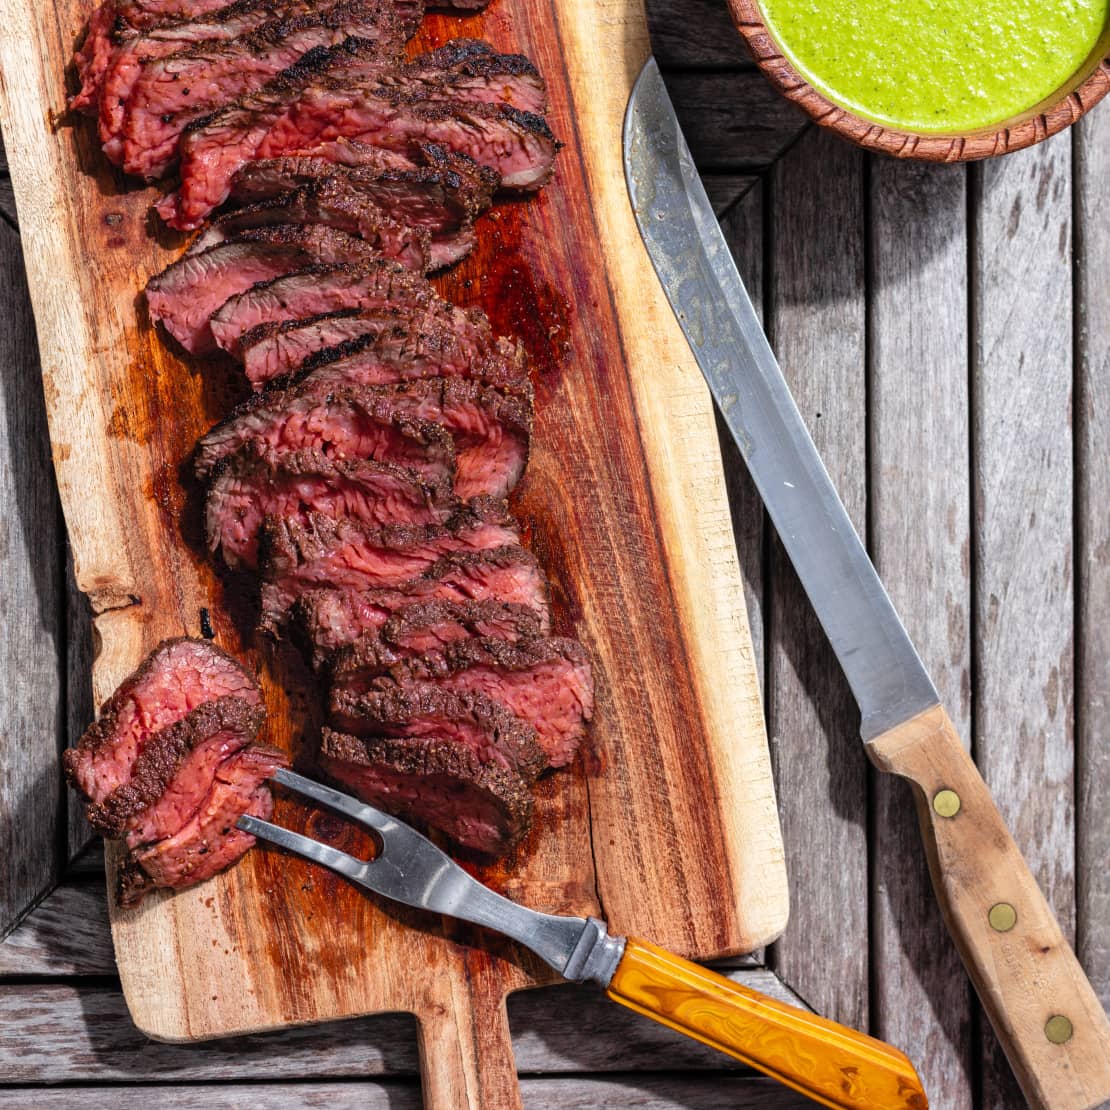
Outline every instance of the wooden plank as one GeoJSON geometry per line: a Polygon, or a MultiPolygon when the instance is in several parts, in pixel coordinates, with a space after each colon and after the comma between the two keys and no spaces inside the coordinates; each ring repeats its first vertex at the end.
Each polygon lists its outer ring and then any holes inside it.
{"type": "MultiPolygon", "coordinates": [[[[868,1022],[867,762],[858,738],[859,714],[845,680],[778,540],[772,545],[771,594],[766,605],[769,632],[767,698],[778,794],[791,802],[783,810],[783,835],[790,864],[791,922],[786,936],[772,949],[772,967],[820,1013],[863,1030],[868,1022]]],[[[817,130],[807,134],[771,174],[772,268],[766,312],[771,338],[800,410],[856,527],[865,532],[866,434],[863,154],[817,130]]]]}
{"type": "Polygon", "coordinates": [[[653,52],[661,67],[690,69],[753,66],[751,57],[733,23],[727,7],[721,0],[646,0],[653,52]]]}
{"type": "MultiPolygon", "coordinates": [[[[635,1106],[640,1110],[717,1110],[722,1104],[742,1110],[803,1110],[814,1103],[768,1079],[730,1076],[694,1076],[677,1074],[664,1077],[630,1077],[620,1080],[600,1080],[590,1077],[555,1079],[525,1078],[521,1083],[524,1106],[532,1110],[593,1110],[597,1107],[635,1106]]],[[[422,1105],[420,1089],[414,1082],[347,1083],[247,1084],[221,1086],[216,1097],[224,1110],[289,1110],[290,1106],[331,1110],[415,1110],[422,1105]]],[[[144,1110],[152,1104],[170,1110],[211,1107],[214,1093],[211,1087],[160,1085],[114,1088],[110,1100],[121,1110],[144,1110]]],[[[16,1110],[51,1110],[104,1099],[104,1088],[72,1087],[55,1090],[25,1087],[0,1091],[0,1106],[16,1110]]]]}
{"type": "MultiPolygon", "coordinates": [[[[744,581],[745,598],[753,646],[761,684],[764,680],[766,661],[764,628],[765,516],[762,502],[730,433],[718,414],[718,427],[739,562],[744,581]]],[[[762,320],[764,293],[764,186],[761,180],[747,191],[722,219],[722,228],[742,278],[758,314],[762,320]]]]}
{"type": "Polygon", "coordinates": [[[696,163],[702,172],[746,171],[764,171],[794,143],[809,124],[807,118],[793,105],[774,91],[757,69],[704,74],[676,72],[667,74],[666,84],[696,163]]]}
{"type": "MultiPolygon", "coordinates": [[[[409,1015],[392,1014],[216,1041],[201,1048],[148,1041],[131,1021],[118,988],[75,984],[0,985],[0,1073],[8,1084],[134,1082],[156,1078],[162,1082],[215,1082],[411,1075],[417,1074],[416,1025],[409,1015]]],[[[508,1010],[517,1067],[521,1073],[618,1072],[740,1069],[740,1065],[706,1047],[613,1004],[594,988],[565,985],[510,996],[508,1010]]],[[[769,972],[762,968],[729,971],[728,978],[795,1005],[802,1003],[769,972]]]]}
{"type": "MultiPolygon", "coordinates": [[[[872,552],[876,566],[962,737],[970,737],[971,689],[970,491],[968,373],[968,306],[966,169],[874,159],[870,163],[869,409],[870,413],[869,481],[872,552]]],[[[871,900],[872,1031],[910,1054],[927,1090],[953,1110],[972,1107],[971,988],[934,898],[909,787],[891,776],[877,775],[874,788],[871,900]]]]}
{"type": "Polygon", "coordinates": [[[116,967],[110,934],[104,883],[94,882],[68,883],[54,889],[19,925],[0,945],[0,975],[34,976],[99,975],[116,975],[116,967]]]}
{"type": "Polygon", "coordinates": [[[1110,115],[1104,110],[1087,115],[1076,132],[1077,353],[1075,414],[1077,485],[1076,512],[1077,573],[1076,748],[1076,807],[1077,953],[1104,1007],[1110,1008],[1110,873],[1105,865],[1110,853],[1110,725],[1110,692],[1106,680],[1110,643],[1110,515],[1106,512],[1110,499],[1110,290],[1105,277],[1110,270],[1110,115]]]}
{"type": "Polygon", "coordinates": [[[0,139],[0,218],[8,221],[13,227],[17,226],[17,219],[15,207],[14,195],[4,151],[2,139],[0,139]]]}
{"type": "MultiPolygon", "coordinates": [[[[92,693],[92,673],[94,654],[92,617],[88,598],[78,590],[74,578],[72,558],[67,545],[65,573],[65,694],[67,739],[70,745],[75,744],[93,719],[95,712],[92,693]]],[[[78,859],[95,837],[85,817],[83,804],[76,792],[68,791],[67,796],[68,804],[67,827],[67,859],[71,862],[78,859]]]]}
{"type": "MultiPolygon", "coordinates": [[[[974,747],[976,759],[1019,846],[1069,936],[1075,924],[1073,705],[1073,505],[1071,403],[1073,374],[1070,135],[1062,135],[1032,149],[984,164],[976,173],[973,346],[973,443],[975,535],[975,672],[974,747]]],[[[983,1050],[983,1106],[1003,1108],[1021,1104],[1021,1096],[989,1028],[983,1050]]]]}
{"type": "Polygon", "coordinates": [[[754,175],[736,174],[706,174],[702,179],[710,200],[718,217],[723,217],[728,210],[760,182],[760,178],[754,175]]]}
{"type": "Polygon", "coordinates": [[[0,532],[0,672],[6,681],[0,709],[0,732],[4,745],[4,771],[0,778],[0,937],[5,935],[25,909],[56,882],[61,795],[59,772],[62,709],[58,659],[61,612],[60,583],[61,542],[34,333],[19,237],[12,228],[0,221],[0,362],[4,369],[0,382],[0,496],[6,509],[0,532]]]}

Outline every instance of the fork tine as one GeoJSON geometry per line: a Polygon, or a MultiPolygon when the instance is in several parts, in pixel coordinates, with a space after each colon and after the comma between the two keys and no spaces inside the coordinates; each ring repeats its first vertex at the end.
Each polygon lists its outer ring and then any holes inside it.
{"type": "Polygon", "coordinates": [[[395,821],[382,811],[349,795],[285,769],[279,769],[270,777],[273,781],[326,807],[372,829],[383,837],[390,825],[395,825],[395,821]]]}
{"type": "Polygon", "coordinates": [[[243,815],[236,823],[236,827],[260,839],[278,846],[296,855],[322,865],[357,883],[365,883],[368,870],[374,861],[363,861],[315,840],[282,827],[249,815],[243,815]]]}

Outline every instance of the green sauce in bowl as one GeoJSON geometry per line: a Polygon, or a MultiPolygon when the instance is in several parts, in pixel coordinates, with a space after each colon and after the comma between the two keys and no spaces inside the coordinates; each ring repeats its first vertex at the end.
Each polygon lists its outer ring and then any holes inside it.
{"type": "Polygon", "coordinates": [[[862,116],[894,128],[923,132],[959,132],[989,127],[1029,111],[1062,87],[1090,61],[1107,27],[1108,0],[760,0],[765,22],[787,59],[806,80],[829,99],[862,116]]]}

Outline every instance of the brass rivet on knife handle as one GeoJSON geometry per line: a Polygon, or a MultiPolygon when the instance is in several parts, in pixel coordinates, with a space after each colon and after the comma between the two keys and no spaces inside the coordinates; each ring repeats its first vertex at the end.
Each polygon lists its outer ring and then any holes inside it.
{"type": "Polygon", "coordinates": [[[1001,902],[992,906],[988,914],[988,920],[992,928],[998,932],[1007,932],[1013,928],[1017,920],[1016,909],[1009,903],[1001,902]]]}
{"type": "Polygon", "coordinates": [[[950,818],[956,815],[961,807],[961,801],[958,794],[954,791],[949,789],[942,789],[933,796],[933,808],[940,817],[950,818]]]}
{"type": "Polygon", "coordinates": [[[946,922],[1028,1102],[1039,1110],[1091,1110],[1110,1099],[1110,1022],[1010,834],[986,786],[943,708],[937,706],[878,736],[866,746],[875,766],[908,779],[914,788],[931,873],[946,922]],[[941,818],[934,805],[938,790],[957,792],[961,802],[959,820],[941,818]]]}
{"type": "Polygon", "coordinates": [[[1051,1043],[1059,1045],[1065,1043],[1071,1039],[1074,1031],[1071,1021],[1065,1015],[1055,1015],[1048,1020],[1045,1026],[1045,1036],[1051,1043]]]}

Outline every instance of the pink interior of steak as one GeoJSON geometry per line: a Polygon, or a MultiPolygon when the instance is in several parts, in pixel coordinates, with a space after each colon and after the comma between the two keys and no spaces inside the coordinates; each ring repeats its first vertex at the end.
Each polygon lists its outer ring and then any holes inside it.
{"type": "Polygon", "coordinates": [[[312,535],[302,535],[298,526],[285,522],[266,523],[263,533],[270,555],[262,561],[267,579],[263,587],[263,625],[270,628],[281,622],[292,603],[307,589],[324,587],[366,589],[397,586],[425,572],[436,561],[453,552],[484,550],[517,543],[520,537],[511,525],[497,521],[468,521],[463,527],[427,526],[422,528],[365,530],[346,526],[322,542],[318,536],[321,522],[318,518],[308,521],[312,535]],[[289,550],[290,540],[300,549],[289,550]]]}
{"type": "Polygon", "coordinates": [[[496,765],[520,775],[527,782],[532,783],[549,765],[534,729],[491,700],[480,695],[462,694],[424,685],[399,695],[392,694],[340,698],[329,707],[332,726],[356,737],[387,737],[416,739],[450,744],[471,752],[482,765],[496,765]]]}
{"type": "Polygon", "coordinates": [[[206,507],[207,538],[211,551],[220,551],[229,567],[258,567],[258,537],[266,515],[305,522],[310,512],[375,525],[406,523],[417,525],[443,523],[458,506],[449,486],[430,486],[422,482],[417,473],[387,464],[361,460],[334,461],[317,452],[299,452],[277,455],[248,448],[228,458],[211,486],[206,507]]]}
{"type": "Polygon", "coordinates": [[[491,600],[524,608],[536,616],[538,635],[550,633],[550,610],[547,582],[533,555],[521,547],[513,546],[482,552],[449,556],[430,567],[424,576],[402,584],[399,588],[367,591],[329,589],[306,592],[297,603],[296,618],[304,639],[311,647],[314,666],[321,667],[337,650],[366,636],[377,636],[391,615],[411,604],[438,600],[456,602],[491,600]]]}
{"type": "Polygon", "coordinates": [[[530,608],[493,600],[458,602],[437,600],[417,603],[398,609],[382,627],[381,638],[390,645],[409,654],[421,655],[442,650],[447,645],[468,639],[489,637],[510,641],[538,636],[540,631],[540,620],[530,608]]]}
{"type": "Polygon", "coordinates": [[[397,303],[426,304],[436,299],[435,293],[425,281],[394,263],[384,261],[375,265],[359,267],[345,265],[307,269],[288,274],[230,297],[211,317],[210,326],[218,344],[237,357],[241,356],[240,337],[259,325],[318,315],[346,308],[385,309],[397,303]]]}
{"type": "Polygon", "coordinates": [[[251,443],[261,444],[276,454],[312,450],[334,459],[367,459],[412,468],[430,482],[454,482],[455,452],[452,438],[437,424],[404,416],[394,407],[354,391],[311,388],[305,391],[272,393],[248,402],[201,440],[197,451],[197,472],[205,478],[219,460],[251,443]]]}
{"type": "Polygon", "coordinates": [[[260,705],[251,705],[239,698],[227,697],[203,704],[149,738],[135,762],[129,781],[110,793],[103,803],[89,805],[87,813],[91,825],[107,837],[126,836],[132,846],[172,836],[196,812],[211,786],[217,765],[255,739],[266,714],[260,705]]]}
{"type": "Polygon", "coordinates": [[[134,853],[133,857],[156,886],[179,889],[211,877],[241,857],[255,842],[255,838],[237,829],[235,823],[245,812],[266,820],[272,813],[272,797],[265,781],[277,768],[287,765],[286,756],[272,749],[248,748],[226,760],[217,768],[212,786],[200,808],[184,826],[171,837],[134,853]]]}
{"type": "Polygon", "coordinates": [[[523,651],[495,640],[465,641],[438,655],[429,655],[385,668],[354,665],[346,669],[346,659],[337,657],[332,696],[409,688],[410,684],[426,682],[447,690],[485,695],[534,727],[553,767],[565,766],[573,758],[593,710],[593,685],[589,664],[578,645],[570,641],[548,641],[551,651],[534,642],[523,645],[523,651]]]}
{"type": "Polygon", "coordinates": [[[467,848],[492,855],[502,854],[526,830],[531,818],[531,797],[520,777],[498,766],[483,765],[470,752],[442,740],[407,739],[360,741],[329,732],[325,731],[321,765],[327,774],[364,800],[397,815],[432,826],[467,848]]]}
{"type": "Polygon", "coordinates": [[[102,802],[111,792],[130,779],[133,765],[147,739],[203,703],[227,696],[239,697],[252,704],[260,704],[261,697],[257,682],[232,659],[205,641],[175,640],[161,645],[105,706],[100,720],[85,733],[78,746],[65,752],[66,769],[71,781],[93,802],[102,802]]]}

